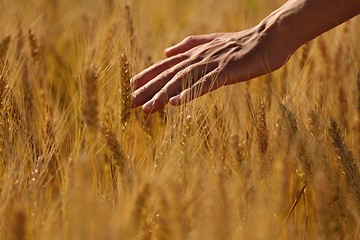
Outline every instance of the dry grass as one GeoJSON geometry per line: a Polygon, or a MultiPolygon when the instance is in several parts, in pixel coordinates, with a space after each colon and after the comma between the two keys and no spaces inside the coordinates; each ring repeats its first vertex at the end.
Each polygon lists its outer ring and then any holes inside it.
{"type": "Polygon", "coordinates": [[[154,61],[162,59],[161,50],[190,34],[218,31],[232,31],[251,26],[284,1],[245,1],[230,0],[220,4],[214,0],[200,2],[167,0],[142,1],[73,1],[15,0],[0,3],[3,10],[0,19],[0,144],[0,239],[305,239],[355,239],[359,237],[360,172],[360,52],[356,43],[360,37],[359,20],[355,19],[314,40],[298,51],[282,69],[249,82],[223,88],[179,108],[167,106],[164,110],[146,117],[137,109],[130,109],[130,76],[154,61]]]}

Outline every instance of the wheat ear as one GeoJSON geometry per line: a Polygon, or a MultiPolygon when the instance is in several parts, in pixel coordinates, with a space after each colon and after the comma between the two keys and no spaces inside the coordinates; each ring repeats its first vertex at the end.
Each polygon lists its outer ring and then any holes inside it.
{"type": "Polygon", "coordinates": [[[34,63],[34,64],[37,68],[39,67],[40,57],[40,52],[39,47],[38,40],[35,35],[33,31],[30,29],[29,28],[28,35],[28,40],[30,45],[30,49],[31,57],[34,63]]]}
{"type": "Polygon", "coordinates": [[[124,174],[126,159],[127,161],[127,157],[122,148],[115,134],[109,126],[109,125],[105,123],[102,127],[101,132],[104,137],[108,147],[111,151],[113,158],[113,162],[116,168],[120,171],[120,172],[122,176],[124,174]]]}
{"type": "Polygon", "coordinates": [[[126,129],[126,127],[130,118],[131,100],[131,89],[130,80],[131,76],[129,64],[126,54],[122,54],[119,61],[120,65],[120,90],[119,88],[120,94],[121,103],[120,101],[121,106],[120,119],[122,127],[123,132],[125,133],[126,129]]]}
{"type": "Polygon", "coordinates": [[[269,140],[269,134],[267,126],[266,118],[265,105],[264,103],[260,103],[258,107],[257,116],[256,126],[257,130],[258,142],[259,149],[262,154],[264,154],[267,152],[269,140]]]}
{"type": "Polygon", "coordinates": [[[98,101],[97,72],[96,68],[92,65],[89,65],[85,70],[85,76],[83,80],[84,89],[84,93],[82,110],[84,119],[87,127],[93,132],[97,130],[98,126],[98,101]]]}
{"type": "Polygon", "coordinates": [[[125,16],[126,28],[129,36],[131,48],[134,53],[136,52],[136,41],[135,37],[134,28],[133,18],[131,13],[131,9],[130,5],[126,4],[125,7],[125,16]]]}
{"type": "Polygon", "coordinates": [[[336,121],[332,118],[330,121],[329,133],[336,151],[336,153],[340,158],[340,163],[344,170],[347,185],[353,194],[353,198],[356,202],[356,204],[359,208],[358,210],[360,211],[360,172],[359,167],[356,160],[348,149],[346,145],[343,141],[341,134],[336,121]]]}

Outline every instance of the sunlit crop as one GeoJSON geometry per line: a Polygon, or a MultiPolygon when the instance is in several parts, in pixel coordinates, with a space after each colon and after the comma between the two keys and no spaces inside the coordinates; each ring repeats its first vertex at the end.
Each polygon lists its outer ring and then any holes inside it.
{"type": "Polygon", "coordinates": [[[306,44],[295,53],[285,66],[273,73],[250,81],[222,88],[180,107],[167,106],[161,111],[147,116],[139,109],[131,109],[130,77],[163,57],[163,49],[180,41],[189,34],[201,34],[219,31],[236,31],[251,27],[285,1],[241,0],[134,0],[130,1],[15,0],[0,2],[0,239],[235,239],[355,239],[359,237],[360,189],[360,36],[359,19],[355,18],[306,44]]]}

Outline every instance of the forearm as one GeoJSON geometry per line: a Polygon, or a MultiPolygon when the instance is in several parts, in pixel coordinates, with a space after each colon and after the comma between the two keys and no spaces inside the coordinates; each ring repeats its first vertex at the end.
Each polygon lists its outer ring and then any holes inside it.
{"type": "Polygon", "coordinates": [[[302,45],[323,33],[352,18],[360,13],[360,0],[290,0],[281,7],[272,13],[261,22],[261,25],[269,31],[275,31],[285,46],[294,51],[302,45]]]}

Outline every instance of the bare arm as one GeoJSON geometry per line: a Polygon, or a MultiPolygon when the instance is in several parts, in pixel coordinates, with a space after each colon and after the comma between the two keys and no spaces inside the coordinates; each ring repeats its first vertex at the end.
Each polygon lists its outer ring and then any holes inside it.
{"type": "Polygon", "coordinates": [[[286,38],[295,50],[305,43],[311,40],[325,32],[352,18],[360,13],[360,1],[356,0],[340,0],[342,1],[334,0],[290,0],[281,7],[268,16],[268,17],[263,20],[269,23],[276,21],[278,26],[278,34],[286,38]]]}
{"type": "Polygon", "coordinates": [[[134,90],[132,97],[134,108],[143,104],[143,112],[152,113],[157,111],[169,102],[173,105],[180,105],[213,90],[222,86],[252,79],[280,68],[297,49],[303,44],[360,13],[360,0],[290,0],[281,7],[273,12],[253,28],[238,32],[218,33],[188,37],[178,44],[165,50],[165,54],[168,58],[144,70],[132,79],[134,90]]]}

